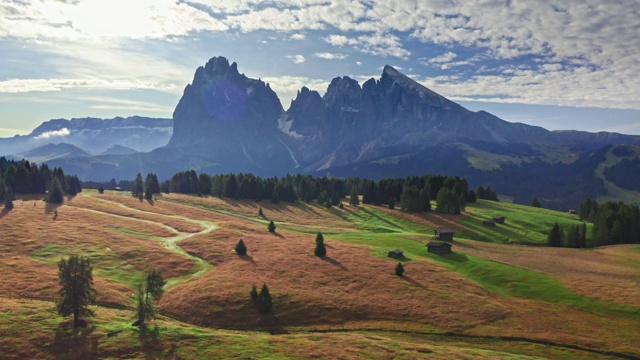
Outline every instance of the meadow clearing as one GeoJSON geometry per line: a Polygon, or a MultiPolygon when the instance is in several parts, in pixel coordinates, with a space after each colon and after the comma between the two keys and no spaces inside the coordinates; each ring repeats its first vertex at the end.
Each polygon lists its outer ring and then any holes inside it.
{"type": "Polygon", "coordinates": [[[526,358],[535,356],[551,358],[640,358],[640,245],[629,245],[587,249],[545,248],[547,230],[556,222],[566,226],[579,223],[577,216],[516,205],[479,201],[461,215],[407,214],[384,207],[364,206],[328,209],[314,204],[240,201],[224,198],[164,194],[153,201],[142,201],[123,193],[86,190],[55,208],[35,198],[17,199],[14,210],[0,213],[0,271],[0,354],[10,358],[144,357],[201,358],[220,356],[243,358],[416,358],[526,358]],[[56,314],[54,303],[59,289],[56,262],[72,253],[92,257],[97,301],[91,328],[75,333],[60,327],[64,320],[56,314]],[[134,288],[152,268],[160,269],[169,281],[159,307],[161,315],[147,333],[132,327],[134,288]],[[425,244],[433,239],[433,227],[447,226],[457,231],[452,254],[437,255],[426,252],[425,244]],[[249,301],[250,286],[268,284],[274,303],[273,315],[260,316],[249,301]],[[405,277],[396,277],[393,270],[398,261],[387,257],[387,252],[397,248],[404,250],[405,277]],[[314,257],[315,235],[321,231],[328,249],[326,258],[314,257]],[[507,223],[493,228],[482,227],[481,219],[497,215],[507,216],[507,223]],[[240,238],[245,242],[249,254],[239,257],[233,250],[240,238]],[[275,234],[266,230],[271,219],[278,225],[275,234]]]}

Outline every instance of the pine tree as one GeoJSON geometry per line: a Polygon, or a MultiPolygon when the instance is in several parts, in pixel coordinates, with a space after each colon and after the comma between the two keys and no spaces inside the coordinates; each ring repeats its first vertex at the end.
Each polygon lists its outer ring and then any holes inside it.
{"type": "Polygon", "coordinates": [[[258,215],[262,217],[263,215],[264,217],[263,209],[260,207],[259,206],[258,215]]]}
{"type": "Polygon", "coordinates": [[[145,185],[144,198],[149,201],[151,201],[153,199],[153,195],[149,186],[147,185],[145,185]]]}
{"type": "Polygon", "coordinates": [[[144,184],[142,176],[140,173],[138,173],[134,182],[133,188],[132,190],[132,194],[134,197],[138,197],[141,199],[144,192],[144,184]]]}
{"type": "Polygon", "coordinates": [[[540,208],[541,206],[541,204],[539,200],[535,197],[533,197],[530,203],[530,206],[540,208]]]}
{"type": "Polygon", "coordinates": [[[550,231],[548,237],[548,246],[553,247],[562,247],[562,232],[557,223],[555,223],[553,227],[550,231]]]}
{"type": "Polygon", "coordinates": [[[402,277],[404,272],[404,268],[402,264],[399,261],[395,269],[395,273],[397,276],[402,277]]]}
{"type": "Polygon", "coordinates": [[[88,307],[95,299],[95,291],[93,287],[92,267],[90,259],[80,256],[72,255],[68,260],[62,259],[57,263],[59,270],[59,280],[62,287],[59,291],[60,299],[57,304],[57,308],[59,315],[65,316],[74,315],[74,328],[78,328],[80,316],[93,316],[93,311],[88,307]]]}
{"type": "Polygon", "coordinates": [[[252,303],[257,305],[258,295],[257,288],[255,284],[253,284],[253,285],[250,292],[250,299],[252,303]]]}
{"type": "Polygon", "coordinates": [[[58,178],[54,176],[49,188],[46,200],[47,203],[62,204],[64,200],[64,196],[61,184],[58,178]]]}
{"type": "Polygon", "coordinates": [[[99,189],[98,190],[99,194],[103,194],[105,189],[103,189],[105,188],[101,185],[99,189]]]}
{"type": "Polygon", "coordinates": [[[268,225],[268,231],[272,233],[274,233],[276,229],[276,226],[272,219],[268,225]]]}
{"type": "Polygon", "coordinates": [[[14,208],[14,204],[13,201],[14,197],[13,192],[10,191],[9,190],[5,196],[4,207],[4,209],[9,211],[13,209],[14,208]]]}
{"type": "Polygon", "coordinates": [[[271,197],[271,203],[276,204],[277,204],[281,201],[280,200],[278,193],[276,189],[273,190],[271,197]]]}
{"type": "Polygon", "coordinates": [[[318,233],[318,235],[316,238],[316,246],[314,251],[314,255],[318,257],[325,257],[326,255],[326,248],[324,244],[324,240],[321,233],[318,233]]]}
{"type": "Polygon", "coordinates": [[[350,196],[350,205],[354,206],[358,206],[360,203],[359,198],[357,192],[356,186],[352,186],[352,188],[350,196]]]}
{"type": "Polygon", "coordinates": [[[0,202],[5,201],[7,190],[4,181],[0,175],[0,202]]]}
{"type": "Polygon", "coordinates": [[[263,314],[268,314],[272,312],[272,299],[268,287],[264,283],[259,293],[257,298],[257,302],[258,310],[263,314]]]}
{"type": "Polygon", "coordinates": [[[137,320],[134,324],[141,327],[145,327],[145,322],[155,317],[156,312],[155,309],[155,303],[160,300],[164,292],[163,288],[166,283],[160,271],[155,269],[147,273],[145,284],[139,284],[138,287],[136,297],[136,309],[135,316],[137,320]]]}
{"type": "Polygon", "coordinates": [[[241,256],[242,256],[246,255],[247,251],[247,249],[242,239],[240,239],[235,248],[236,253],[241,256]]]}
{"type": "Polygon", "coordinates": [[[395,210],[395,199],[394,197],[390,197],[389,199],[388,208],[393,210],[394,208],[395,210]]]}

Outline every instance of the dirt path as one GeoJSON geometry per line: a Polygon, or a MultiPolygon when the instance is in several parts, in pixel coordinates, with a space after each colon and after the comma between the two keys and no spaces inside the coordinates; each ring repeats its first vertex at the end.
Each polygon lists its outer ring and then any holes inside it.
{"type": "Polygon", "coordinates": [[[178,219],[197,224],[201,227],[201,230],[193,233],[180,231],[162,222],[143,219],[91,209],[81,208],[77,208],[84,210],[116,217],[130,219],[160,226],[174,232],[176,235],[168,237],[162,237],[156,236],[152,237],[153,240],[161,242],[164,248],[174,253],[194,261],[194,267],[195,271],[181,276],[168,279],[165,286],[165,290],[171,287],[187,281],[203,274],[214,267],[214,266],[205,260],[189,253],[185,251],[179,246],[179,242],[195,236],[207,234],[217,229],[218,225],[213,222],[202,220],[196,220],[181,216],[164,214],[141,210],[126,206],[126,205],[109,200],[96,198],[91,195],[88,195],[99,201],[106,202],[122,207],[130,211],[151,214],[155,216],[160,216],[178,219]]]}

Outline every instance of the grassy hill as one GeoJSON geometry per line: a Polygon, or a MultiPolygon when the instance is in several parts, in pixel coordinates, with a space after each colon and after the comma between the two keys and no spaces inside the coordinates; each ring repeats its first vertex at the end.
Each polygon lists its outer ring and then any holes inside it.
{"type": "Polygon", "coordinates": [[[547,231],[555,223],[565,226],[580,223],[575,215],[517,205],[479,201],[461,215],[407,214],[382,207],[365,206],[328,209],[308,203],[276,204],[173,194],[159,196],[155,201],[142,201],[114,191],[101,194],[88,190],[55,208],[30,198],[16,200],[14,210],[0,213],[0,272],[0,353],[12,358],[149,357],[180,358],[418,358],[592,358],[639,357],[638,328],[640,321],[640,247],[631,245],[589,249],[566,249],[522,244],[545,244],[547,231]],[[92,257],[98,297],[92,327],[73,334],[54,310],[58,287],[56,261],[73,253],[92,257]],[[169,282],[159,307],[161,315],[146,334],[132,327],[134,287],[152,267],[160,269],[169,282]],[[451,255],[428,254],[425,243],[433,240],[433,228],[443,226],[457,230],[451,255]],[[267,283],[273,296],[274,314],[260,317],[248,300],[250,287],[267,283]],[[396,261],[387,257],[387,252],[397,248],[404,250],[405,277],[394,276],[396,261]],[[328,253],[324,259],[313,256],[316,232],[323,232],[328,253]],[[506,216],[506,224],[491,228],[482,226],[481,220],[495,215],[506,216]],[[247,244],[248,256],[238,257],[232,250],[240,238],[247,244]],[[270,219],[278,225],[275,235],[266,231],[270,219]]]}

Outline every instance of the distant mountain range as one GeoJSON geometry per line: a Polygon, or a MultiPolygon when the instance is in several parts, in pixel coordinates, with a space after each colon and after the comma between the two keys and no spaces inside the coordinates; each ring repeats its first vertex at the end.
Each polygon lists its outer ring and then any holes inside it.
{"type": "MultiPolygon", "coordinates": [[[[623,160],[636,160],[639,155],[640,136],[572,131],[549,131],[539,127],[505,121],[484,111],[472,112],[428,89],[389,66],[385,66],[380,79],[371,79],[361,84],[347,76],[334,78],[324,95],[303,87],[285,112],[275,92],[263,81],[249,78],[238,72],[237,64],[217,56],[196,70],[192,83],[187,86],[173,114],[173,133],[156,150],[132,154],[120,151],[94,156],[60,157],[49,162],[79,175],[82,179],[105,180],[112,178],[132,179],[137,172],[154,172],[164,179],[178,171],[192,169],[209,173],[250,172],[267,177],[298,172],[335,176],[358,176],[376,179],[430,173],[465,176],[473,186],[489,185],[506,199],[526,204],[534,195],[547,207],[562,209],[577,206],[582,199],[592,197],[640,201],[640,193],[616,185],[605,176],[605,168],[615,167],[623,160]]],[[[169,134],[170,120],[147,120],[146,134],[159,144],[162,134],[169,134]]],[[[118,141],[102,127],[101,132],[111,140],[102,146],[100,153],[116,144],[140,151],[149,151],[150,144],[141,147],[132,136],[127,143],[118,141]]],[[[84,129],[63,127],[80,134],[97,130],[92,128],[84,129]]],[[[63,126],[57,125],[39,133],[61,131],[63,126]]],[[[5,139],[0,139],[0,150],[4,150],[5,139]]]]}
{"type": "Polygon", "coordinates": [[[100,154],[116,146],[126,147],[139,152],[147,152],[167,144],[173,133],[173,121],[169,119],[150,118],[134,116],[126,118],[118,117],[111,119],[88,118],[56,119],[44,122],[28,135],[19,135],[9,138],[0,138],[0,156],[17,154],[29,151],[44,145],[64,143],[76,146],[92,154],[100,154]]]}

